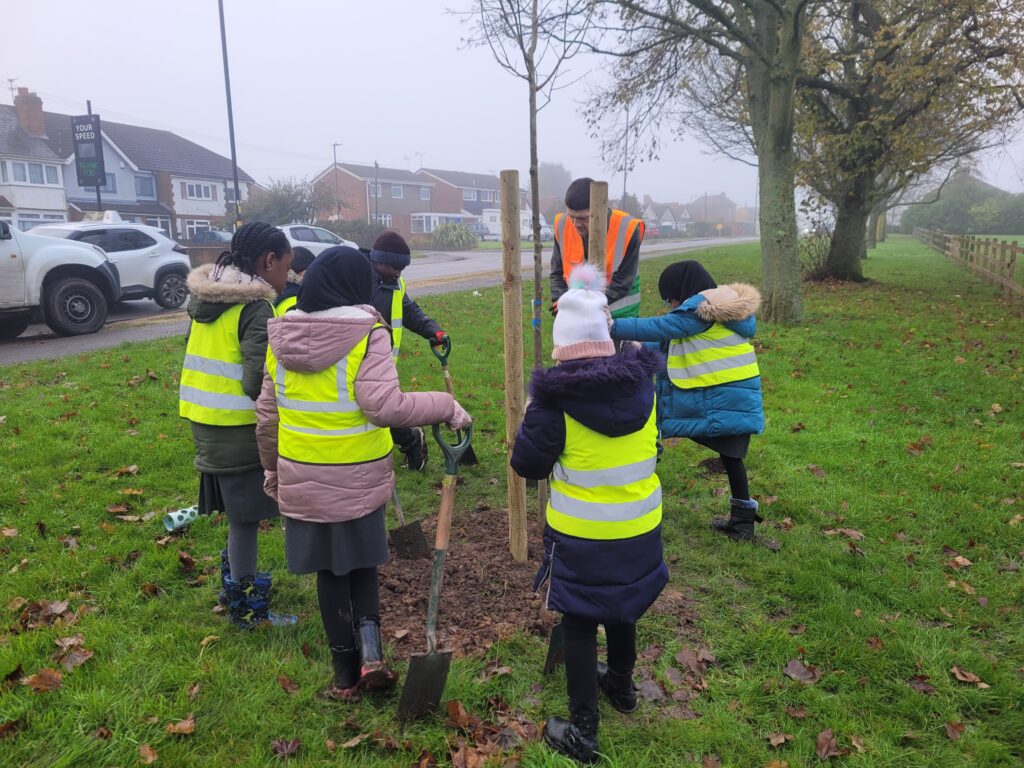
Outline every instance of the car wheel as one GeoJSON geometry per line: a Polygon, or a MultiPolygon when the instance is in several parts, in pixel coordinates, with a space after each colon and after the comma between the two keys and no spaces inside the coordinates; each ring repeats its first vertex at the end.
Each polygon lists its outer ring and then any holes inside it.
{"type": "Polygon", "coordinates": [[[0,318],[0,339],[12,339],[17,337],[26,330],[29,324],[29,316],[16,316],[14,317],[0,318]]]}
{"type": "Polygon", "coordinates": [[[184,304],[189,293],[185,274],[178,272],[169,272],[160,277],[154,289],[154,298],[157,304],[163,308],[172,309],[178,308],[184,304]]]}
{"type": "Polygon", "coordinates": [[[45,300],[45,317],[47,325],[56,333],[63,336],[69,336],[93,333],[99,330],[105,322],[108,314],[108,303],[102,292],[95,284],[84,278],[70,277],[57,280],[48,290],[45,300]]]}

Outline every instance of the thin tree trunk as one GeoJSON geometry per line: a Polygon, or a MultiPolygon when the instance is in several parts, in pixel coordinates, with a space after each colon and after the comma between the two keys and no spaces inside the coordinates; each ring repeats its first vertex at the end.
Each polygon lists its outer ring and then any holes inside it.
{"type": "Polygon", "coordinates": [[[859,282],[864,280],[861,262],[865,247],[867,227],[870,211],[863,202],[848,198],[839,208],[835,227],[825,265],[825,274],[836,279],[859,282]]]}
{"type": "Polygon", "coordinates": [[[867,235],[867,249],[873,249],[877,247],[878,237],[879,218],[881,213],[880,208],[877,207],[871,211],[868,219],[866,237],[867,235]]]}
{"type": "Polygon", "coordinates": [[[541,326],[543,306],[543,246],[540,229],[538,152],[537,129],[537,97],[535,72],[531,71],[529,82],[530,120],[530,170],[532,225],[534,244],[534,296],[533,309],[534,345],[534,369],[543,368],[543,340],[541,326]]]}
{"type": "Polygon", "coordinates": [[[887,209],[883,209],[878,218],[876,237],[876,242],[885,242],[887,237],[887,209]]]}

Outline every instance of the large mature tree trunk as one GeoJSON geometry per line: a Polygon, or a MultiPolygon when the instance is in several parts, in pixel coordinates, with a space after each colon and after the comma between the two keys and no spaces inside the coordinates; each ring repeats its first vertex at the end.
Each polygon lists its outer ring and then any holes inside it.
{"type": "Polygon", "coordinates": [[[840,280],[863,281],[862,259],[865,252],[867,225],[871,212],[863,200],[848,197],[838,209],[836,223],[824,269],[826,275],[840,280]]]}
{"type": "Polygon", "coordinates": [[[791,12],[781,15],[768,3],[763,3],[754,11],[755,33],[768,57],[751,56],[746,67],[748,104],[758,159],[762,264],[762,284],[765,319],[772,322],[795,323],[802,319],[802,301],[795,203],[795,156],[793,146],[796,74],[799,63],[804,20],[802,11],[794,18],[791,12]]]}

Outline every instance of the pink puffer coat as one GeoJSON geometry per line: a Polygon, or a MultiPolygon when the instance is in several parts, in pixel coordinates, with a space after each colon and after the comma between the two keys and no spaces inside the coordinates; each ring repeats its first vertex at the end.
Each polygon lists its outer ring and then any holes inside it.
{"type": "MultiPolygon", "coordinates": [[[[268,322],[269,345],[279,363],[291,371],[311,373],[324,370],[337,362],[369,333],[367,350],[355,380],[355,400],[369,421],[380,427],[410,427],[447,422],[454,416],[454,398],[443,392],[404,393],[400,390],[397,371],[392,357],[390,336],[387,327],[372,329],[381,319],[376,310],[366,304],[310,313],[294,310],[268,322]]],[[[265,374],[262,390],[256,405],[258,420],[256,435],[264,469],[278,472],[278,499],[281,513],[287,517],[321,523],[339,522],[364,517],[390,500],[394,479],[391,455],[372,462],[351,465],[315,465],[293,462],[278,455],[278,414],[274,382],[265,374]]]]}

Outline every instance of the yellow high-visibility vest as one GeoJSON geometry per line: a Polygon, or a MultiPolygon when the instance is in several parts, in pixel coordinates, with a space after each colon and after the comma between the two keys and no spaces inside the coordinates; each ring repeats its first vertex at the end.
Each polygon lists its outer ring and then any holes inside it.
{"type": "Polygon", "coordinates": [[[282,316],[290,309],[296,306],[298,298],[298,295],[291,295],[280,301],[275,307],[275,315],[278,317],[282,316]]]}
{"type": "Polygon", "coordinates": [[[179,387],[179,415],[194,422],[216,426],[237,426],[256,424],[255,403],[242,389],[243,359],[239,336],[239,319],[245,304],[239,304],[232,307],[211,323],[192,322],[179,387]]]}
{"type": "Polygon", "coordinates": [[[400,277],[398,280],[399,288],[393,292],[391,311],[392,343],[392,354],[394,358],[398,358],[403,332],[403,303],[406,290],[406,283],[405,279],[400,277]]]}
{"type": "Polygon", "coordinates": [[[567,535],[594,540],[605,540],[631,538],[651,531],[660,524],[662,516],[662,495],[660,482],[656,473],[657,445],[656,406],[645,425],[635,432],[619,437],[611,437],[591,430],[565,413],[566,444],[552,472],[546,520],[553,530],[567,535]]]}
{"type": "Polygon", "coordinates": [[[754,348],[749,339],[716,322],[704,332],[687,338],[674,340],[670,343],[667,363],[668,375],[673,385],[685,389],[704,387],[748,379],[760,375],[754,348]]]}
{"type": "Polygon", "coordinates": [[[267,371],[274,382],[279,416],[278,439],[278,453],[283,458],[309,464],[327,465],[354,464],[377,460],[389,455],[393,446],[390,430],[371,424],[355,400],[355,379],[366,353],[369,336],[365,336],[348,354],[333,365],[317,373],[303,373],[288,370],[276,360],[272,350],[268,348],[267,371]]]}

